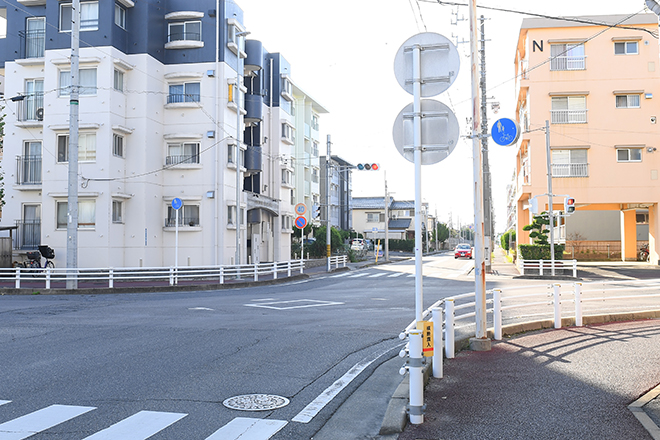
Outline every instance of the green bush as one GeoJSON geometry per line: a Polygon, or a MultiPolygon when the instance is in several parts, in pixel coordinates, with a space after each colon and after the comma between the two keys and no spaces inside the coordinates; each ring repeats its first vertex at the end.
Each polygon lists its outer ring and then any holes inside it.
{"type": "Polygon", "coordinates": [[[414,252],[415,241],[413,240],[389,239],[389,250],[408,252],[414,252]]]}
{"type": "Polygon", "coordinates": [[[505,232],[501,237],[501,246],[503,250],[509,251],[509,239],[511,235],[511,240],[512,244],[515,244],[516,238],[516,232],[512,230],[505,232]]]}
{"type": "MultiPolygon", "coordinates": [[[[521,244],[518,247],[518,251],[521,259],[526,260],[551,260],[550,249],[550,245],[521,244]]],[[[555,259],[558,260],[563,259],[564,245],[559,244],[555,244],[555,259]]]]}

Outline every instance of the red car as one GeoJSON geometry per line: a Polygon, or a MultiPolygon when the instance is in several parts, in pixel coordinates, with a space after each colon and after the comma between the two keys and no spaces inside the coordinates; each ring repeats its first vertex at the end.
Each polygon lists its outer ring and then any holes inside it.
{"type": "Polygon", "coordinates": [[[460,244],[456,246],[454,254],[455,259],[459,258],[460,257],[465,257],[471,259],[472,259],[472,247],[468,244],[460,244]]]}

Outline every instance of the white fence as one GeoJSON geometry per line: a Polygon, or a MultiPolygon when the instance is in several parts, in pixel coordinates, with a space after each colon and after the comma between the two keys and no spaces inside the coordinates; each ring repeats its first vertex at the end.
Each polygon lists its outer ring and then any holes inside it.
{"type": "MultiPolygon", "coordinates": [[[[551,260],[526,260],[518,259],[517,264],[518,264],[518,268],[522,275],[540,275],[540,276],[553,274],[553,266],[551,260]]],[[[577,260],[554,260],[554,265],[555,273],[559,270],[569,270],[572,274],[573,277],[577,277],[577,260]]]]}
{"type": "MultiPolygon", "coordinates": [[[[303,273],[305,267],[304,260],[290,260],[292,261],[239,265],[191,267],[113,268],[80,268],[76,269],[58,268],[16,268],[0,269],[0,286],[19,288],[23,287],[52,289],[50,288],[64,288],[67,280],[76,279],[80,285],[84,283],[93,288],[109,288],[139,286],[172,286],[181,284],[210,283],[223,284],[229,280],[259,281],[260,277],[268,277],[275,279],[281,276],[289,277],[294,273],[303,273]]],[[[344,255],[331,257],[330,262],[336,269],[341,265],[346,266],[348,258],[344,255]]]]}
{"type": "MultiPolygon", "coordinates": [[[[558,283],[487,290],[487,313],[490,317],[491,328],[494,340],[502,340],[505,325],[520,324],[530,319],[552,319],[555,328],[562,328],[562,319],[578,326],[582,326],[584,316],[618,313],[633,313],[648,310],[660,311],[660,279],[652,280],[621,280],[606,282],[580,283],[558,283]]],[[[437,302],[424,312],[424,319],[430,317],[434,324],[434,336],[435,348],[433,358],[433,377],[442,377],[442,368],[443,348],[445,358],[453,358],[455,354],[455,343],[457,330],[470,329],[476,324],[470,318],[475,318],[475,293],[471,292],[446,298],[437,302]]],[[[402,338],[415,328],[417,323],[413,322],[402,332],[402,338]]],[[[401,355],[405,355],[407,349],[403,349],[401,355]]]]}

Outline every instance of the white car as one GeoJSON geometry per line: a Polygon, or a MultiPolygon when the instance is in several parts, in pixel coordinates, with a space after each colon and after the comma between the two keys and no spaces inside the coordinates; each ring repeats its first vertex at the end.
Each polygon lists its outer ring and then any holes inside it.
{"type": "Polygon", "coordinates": [[[351,240],[351,250],[363,250],[365,249],[364,240],[359,238],[358,238],[351,240]]]}

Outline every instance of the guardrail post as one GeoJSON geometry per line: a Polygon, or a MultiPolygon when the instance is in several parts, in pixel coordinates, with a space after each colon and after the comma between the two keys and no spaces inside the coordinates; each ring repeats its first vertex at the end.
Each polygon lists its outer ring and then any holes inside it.
{"type": "Polygon", "coordinates": [[[573,260],[573,277],[576,278],[577,278],[577,260],[573,260]]]}
{"type": "Polygon", "coordinates": [[[255,263],[254,266],[254,280],[255,282],[258,281],[258,264],[255,263]]]}
{"type": "Polygon", "coordinates": [[[109,268],[109,288],[113,288],[114,286],[114,272],[113,268],[109,268]]]}
{"type": "Polygon", "coordinates": [[[278,262],[273,262],[273,279],[277,279],[278,275],[278,262]]]}
{"type": "Polygon", "coordinates": [[[574,299],[575,303],[575,321],[576,319],[575,325],[579,327],[583,326],[582,312],[581,299],[581,295],[582,283],[574,283],[574,287],[575,297],[574,299]]]}
{"type": "Polygon", "coordinates": [[[46,285],[45,287],[47,290],[51,288],[51,269],[52,268],[48,267],[46,269],[46,285]]]}
{"type": "Polygon", "coordinates": [[[15,286],[16,289],[20,289],[21,272],[21,268],[20,267],[16,267],[15,286]]]}
{"type": "Polygon", "coordinates": [[[455,351],[454,332],[454,306],[455,306],[453,298],[449,298],[445,300],[445,354],[448,359],[454,358],[455,351]]]}
{"type": "Polygon", "coordinates": [[[219,282],[220,284],[224,284],[224,266],[220,265],[222,266],[219,266],[219,282]]]}
{"type": "Polygon", "coordinates": [[[539,275],[542,276],[543,276],[543,270],[544,260],[539,260],[539,275]]]}
{"type": "Polygon", "coordinates": [[[502,340],[502,305],[501,301],[502,295],[502,289],[493,289],[493,314],[494,336],[494,340],[502,340]]]}
{"type": "Polygon", "coordinates": [[[287,262],[287,276],[290,277],[291,277],[291,262],[289,259],[287,262]]]}
{"type": "Polygon", "coordinates": [[[424,403],[423,392],[423,379],[422,337],[423,331],[418,329],[414,329],[409,332],[409,416],[411,424],[422,424],[424,419],[423,410],[424,403]]]}
{"type": "Polygon", "coordinates": [[[558,329],[562,327],[561,320],[561,312],[560,289],[560,284],[553,284],[553,292],[554,314],[554,329],[558,329]]]}
{"type": "Polygon", "coordinates": [[[169,269],[169,282],[170,286],[174,285],[174,269],[175,268],[171,267],[169,269]]]}
{"type": "Polygon", "coordinates": [[[434,344],[434,350],[432,360],[433,363],[432,370],[434,378],[443,378],[443,335],[442,337],[443,329],[443,315],[442,308],[438,307],[432,309],[433,334],[434,344]]]}
{"type": "Polygon", "coordinates": [[[343,267],[346,267],[347,263],[348,257],[345,255],[343,259],[343,267]]]}
{"type": "Polygon", "coordinates": [[[304,262],[302,261],[299,262],[300,266],[300,274],[303,274],[304,272],[304,262]]]}

